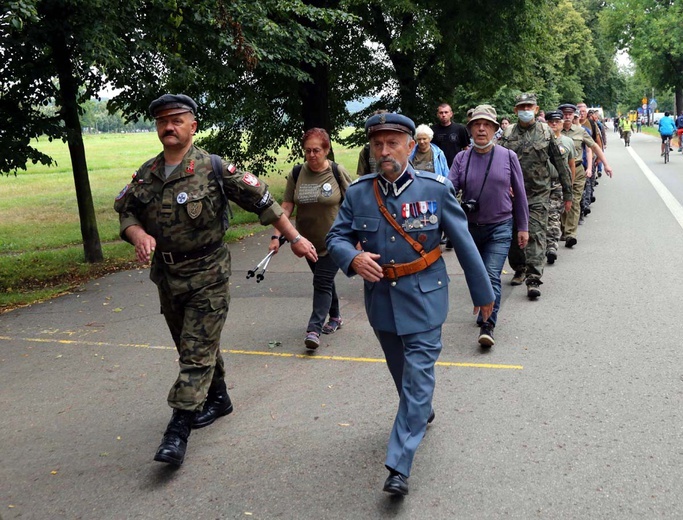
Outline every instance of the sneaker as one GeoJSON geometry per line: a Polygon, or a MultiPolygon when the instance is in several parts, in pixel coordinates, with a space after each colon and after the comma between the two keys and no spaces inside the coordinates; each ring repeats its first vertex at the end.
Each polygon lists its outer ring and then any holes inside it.
{"type": "Polygon", "coordinates": [[[495,343],[493,335],[493,326],[488,323],[484,323],[480,328],[480,333],[478,337],[478,343],[483,347],[492,347],[495,343]]]}
{"type": "Polygon", "coordinates": [[[330,334],[334,333],[338,329],[342,327],[343,323],[343,320],[340,315],[339,317],[330,317],[329,321],[322,327],[322,334],[330,334]]]}
{"type": "Polygon", "coordinates": [[[547,263],[550,264],[554,264],[557,258],[557,253],[554,251],[550,251],[546,253],[547,263]]]}
{"type": "Polygon", "coordinates": [[[448,250],[452,250],[453,248],[453,246],[450,240],[447,240],[445,245],[445,249],[448,250]]]}
{"type": "Polygon", "coordinates": [[[319,335],[318,333],[313,331],[309,331],[306,335],[304,343],[307,349],[313,350],[317,349],[320,344],[319,335]]]}
{"type": "Polygon", "coordinates": [[[534,300],[541,296],[541,293],[539,287],[541,282],[534,280],[527,283],[527,295],[530,300],[534,300]]]}
{"type": "Polygon", "coordinates": [[[525,282],[526,276],[526,272],[522,270],[518,270],[520,271],[515,271],[515,273],[510,283],[512,286],[516,286],[520,285],[525,282]]]}
{"type": "Polygon", "coordinates": [[[577,239],[573,237],[567,237],[565,244],[565,247],[570,248],[577,244],[577,239]]]}

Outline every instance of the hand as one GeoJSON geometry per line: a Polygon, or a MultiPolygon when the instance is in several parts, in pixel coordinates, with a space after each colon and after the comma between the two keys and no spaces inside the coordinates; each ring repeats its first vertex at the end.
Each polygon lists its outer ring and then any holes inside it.
{"type": "Polygon", "coordinates": [[[564,212],[568,214],[571,209],[572,205],[572,201],[564,201],[564,212]]]}
{"type": "Polygon", "coordinates": [[[593,175],[592,170],[587,170],[586,173],[586,178],[591,178],[593,175]]]}
{"type": "Polygon", "coordinates": [[[603,168],[605,172],[608,177],[612,178],[613,172],[612,168],[608,165],[605,163],[603,163],[603,168]]]}
{"type": "Polygon", "coordinates": [[[127,235],[135,249],[136,257],[139,262],[143,264],[149,263],[152,254],[155,250],[156,244],[156,240],[150,235],[146,233],[142,227],[136,226],[132,226],[125,230],[127,235]]]}
{"type": "Polygon", "coordinates": [[[369,282],[378,282],[384,275],[381,267],[377,262],[380,258],[379,254],[363,252],[354,257],[351,263],[351,268],[360,276],[365,280],[369,282]]]}
{"type": "Polygon", "coordinates": [[[318,256],[314,246],[309,240],[302,236],[296,243],[292,244],[291,248],[294,254],[299,258],[304,257],[312,262],[316,262],[318,260],[318,256]]]}
{"type": "Polygon", "coordinates": [[[269,246],[269,251],[273,251],[275,255],[276,254],[278,253],[280,246],[280,242],[278,238],[271,238],[271,240],[269,246]]]}
{"type": "Polygon", "coordinates": [[[528,231],[519,231],[517,232],[517,236],[518,246],[522,249],[524,249],[528,243],[529,238],[529,234],[528,231]]]}
{"type": "Polygon", "coordinates": [[[494,303],[493,301],[488,304],[478,307],[474,307],[473,311],[473,315],[477,315],[480,311],[481,313],[483,322],[486,322],[491,315],[493,311],[494,303]]]}

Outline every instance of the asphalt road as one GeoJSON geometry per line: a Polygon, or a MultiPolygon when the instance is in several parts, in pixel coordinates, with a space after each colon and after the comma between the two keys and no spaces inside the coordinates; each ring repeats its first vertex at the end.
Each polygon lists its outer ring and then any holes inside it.
{"type": "Polygon", "coordinates": [[[397,519],[626,519],[679,518],[683,509],[683,408],[683,352],[681,340],[683,156],[673,152],[671,164],[663,165],[657,139],[635,133],[630,151],[610,132],[607,155],[615,171],[614,179],[601,178],[593,211],[579,231],[578,244],[570,251],[561,246],[557,263],[546,268],[541,299],[529,303],[523,287],[512,288],[507,267],[495,347],[488,353],[480,350],[461,271],[453,254],[446,254],[452,282],[450,316],[444,327],[444,347],[437,370],[436,417],[416,456],[408,498],[396,501],[382,492],[384,452],[398,400],[379,347],[364,316],[361,280],[337,276],[345,327],[325,340],[314,356],[305,354],[303,338],[311,301],[311,276],[305,263],[284,250],[274,260],[262,284],[244,276],[266,252],[269,230],[233,246],[232,308],[222,337],[235,413],[191,434],[186,462],[178,471],[151,460],[170,415],[165,396],[176,375],[176,355],[158,306],[156,291],[144,269],[114,274],[88,284],[74,294],[0,315],[0,515],[5,519],[397,519]]]}

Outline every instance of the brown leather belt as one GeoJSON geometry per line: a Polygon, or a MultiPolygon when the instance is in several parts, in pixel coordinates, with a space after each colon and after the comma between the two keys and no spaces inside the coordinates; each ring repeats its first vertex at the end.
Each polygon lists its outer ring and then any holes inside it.
{"type": "Polygon", "coordinates": [[[393,264],[385,264],[381,265],[385,278],[393,282],[400,277],[417,273],[427,268],[439,259],[441,255],[440,245],[428,253],[425,252],[422,245],[407,234],[403,228],[398,224],[385,207],[382,201],[379,190],[377,177],[375,178],[373,187],[377,203],[381,213],[389,223],[411,246],[421,257],[409,263],[393,264]]]}
{"type": "Polygon", "coordinates": [[[425,269],[437,261],[441,256],[441,249],[439,245],[437,247],[425,255],[409,263],[393,264],[384,264],[381,266],[384,274],[384,277],[390,281],[394,281],[403,276],[412,275],[425,269]]]}
{"type": "Polygon", "coordinates": [[[188,260],[201,258],[213,252],[220,247],[223,243],[222,241],[211,244],[209,244],[198,249],[187,252],[159,252],[164,263],[168,265],[173,265],[188,260]]]}

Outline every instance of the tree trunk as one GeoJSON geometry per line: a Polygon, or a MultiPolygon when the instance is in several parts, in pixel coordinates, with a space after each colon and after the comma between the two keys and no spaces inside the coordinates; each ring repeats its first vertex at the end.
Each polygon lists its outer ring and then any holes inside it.
{"type": "MultiPolygon", "coordinates": [[[[302,104],[302,116],[305,131],[313,127],[324,128],[329,134],[331,130],[331,119],[329,105],[329,70],[327,66],[323,65],[318,65],[313,67],[309,64],[302,64],[301,68],[311,76],[312,82],[299,83],[299,93],[302,104]]],[[[333,160],[334,156],[331,148],[329,158],[333,160]]]]}
{"type": "Polygon", "coordinates": [[[83,242],[85,261],[89,263],[101,262],[103,258],[102,250],[96,221],[96,217],[89,180],[77,102],[78,87],[73,76],[73,66],[70,50],[62,34],[58,34],[53,41],[53,49],[59,81],[59,102],[67,134],[67,140],[72,166],[83,242]]]}
{"type": "Polygon", "coordinates": [[[676,115],[683,113],[683,88],[679,86],[675,88],[675,107],[676,115]]]}

